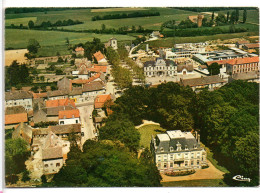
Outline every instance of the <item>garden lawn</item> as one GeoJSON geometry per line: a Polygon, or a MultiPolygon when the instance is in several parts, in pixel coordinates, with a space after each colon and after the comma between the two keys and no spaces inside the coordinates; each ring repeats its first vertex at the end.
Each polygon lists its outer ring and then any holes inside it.
{"type": "Polygon", "coordinates": [[[140,144],[141,147],[145,147],[146,149],[146,147],[150,148],[151,136],[153,135],[155,138],[156,134],[164,133],[167,130],[165,129],[164,129],[157,125],[151,124],[149,125],[145,125],[139,128],[138,127],[138,131],[139,131],[141,135],[140,144]]]}
{"type": "Polygon", "coordinates": [[[192,180],[178,181],[166,182],[162,182],[160,183],[164,186],[162,187],[227,187],[229,186],[225,184],[222,179],[207,179],[203,180],[192,180]]]}

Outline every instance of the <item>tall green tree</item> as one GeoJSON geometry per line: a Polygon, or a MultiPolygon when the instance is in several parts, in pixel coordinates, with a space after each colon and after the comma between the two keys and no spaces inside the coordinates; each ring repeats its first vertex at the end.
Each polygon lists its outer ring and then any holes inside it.
{"type": "Polygon", "coordinates": [[[28,23],[28,25],[29,29],[33,29],[34,27],[34,23],[31,19],[28,23]]]}
{"type": "Polygon", "coordinates": [[[218,75],[220,73],[220,69],[221,67],[218,63],[214,62],[216,63],[212,63],[209,67],[208,65],[208,70],[211,76],[212,75],[218,75]]]}
{"type": "Polygon", "coordinates": [[[38,48],[40,48],[40,45],[38,41],[34,39],[29,39],[27,47],[27,49],[29,52],[30,53],[36,54],[38,52],[38,48]]]}
{"type": "Polygon", "coordinates": [[[245,23],[247,19],[247,11],[248,10],[244,9],[243,16],[243,23],[245,23]]]}

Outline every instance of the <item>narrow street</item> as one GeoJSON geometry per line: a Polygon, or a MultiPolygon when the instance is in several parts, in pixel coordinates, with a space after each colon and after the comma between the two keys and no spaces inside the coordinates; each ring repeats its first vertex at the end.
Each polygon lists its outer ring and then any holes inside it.
{"type": "Polygon", "coordinates": [[[89,116],[92,115],[92,112],[94,108],[93,105],[93,103],[91,103],[91,104],[83,106],[78,107],[79,111],[80,111],[80,115],[82,127],[82,131],[84,134],[84,135],[81,140],[81,142],[83,145],[85,141],[89,139],[94,139],[95,137],[95,128],[93,124],[93,119],[89,116]]]}

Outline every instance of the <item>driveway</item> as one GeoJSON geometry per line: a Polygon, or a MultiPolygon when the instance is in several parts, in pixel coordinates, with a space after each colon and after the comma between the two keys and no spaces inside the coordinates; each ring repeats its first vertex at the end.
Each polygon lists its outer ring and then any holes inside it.
{"type": "Polygon", "coordinates": [[[94,108],[93,103],[85,106],[82,106],[78,107],[79,111],[80,111],[80,115],[82,127],[82,132],[84,132],[84,135],[81,140],[81,142],[83,145],[85,141],[89,139],[94,139],[95,137],[95,126],[94,128],[92,117],[90,120],[90,115],[92,115],[92,112],[94,108]]]}
{"type": "Polygon", "coordinates": [[[223,179],[224,172],[221,171],[214,167],[210,161],[208,161],[209,168],[203,169],[198,169],[194,174],[186,176],[178,176],[174,177],[170,176],[167,176],[163,174],[161,174],[162,178],[162,181],[160,182],[180,181],[187,180],[193,180],[210,179],[223,179]]]}

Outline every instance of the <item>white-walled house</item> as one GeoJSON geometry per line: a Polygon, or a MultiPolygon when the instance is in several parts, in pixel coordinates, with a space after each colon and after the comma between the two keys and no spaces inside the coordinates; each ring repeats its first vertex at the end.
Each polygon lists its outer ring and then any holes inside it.
{"type": "Polygon", "coordinates": [[[196,138],[189,132],[182,132],[179,130],[175,130],[171,131],[168,131],[164,134],[157,134],[155,138],[152,137],[151,144],[151,150],[154,156],[154,159],[157,167],[160,172],[163,173],[175,171],[185,171],[189,170],[198,169],[202,167],[203,165],[207,165],[206,158],[206,152],[203,147],[200,146],[200,137],[198,134],[196,138]]]}
{"type": "Polygon", "coordinates": [[[33,109],[32,100],[33,100],[33,96],[30,92],[26,91],[18,90],[20,91],[16,91],[6,92],[5,95],[5,107],[23,106],[27,111],[33,109]]]}
{"type": "Polygon", "coordinates": [[[69,110],[59,111],[59,125],[75,124],[81,123],[80,122],[80,114],[78,109],[72,109],[74,110],[69,110]]]}

